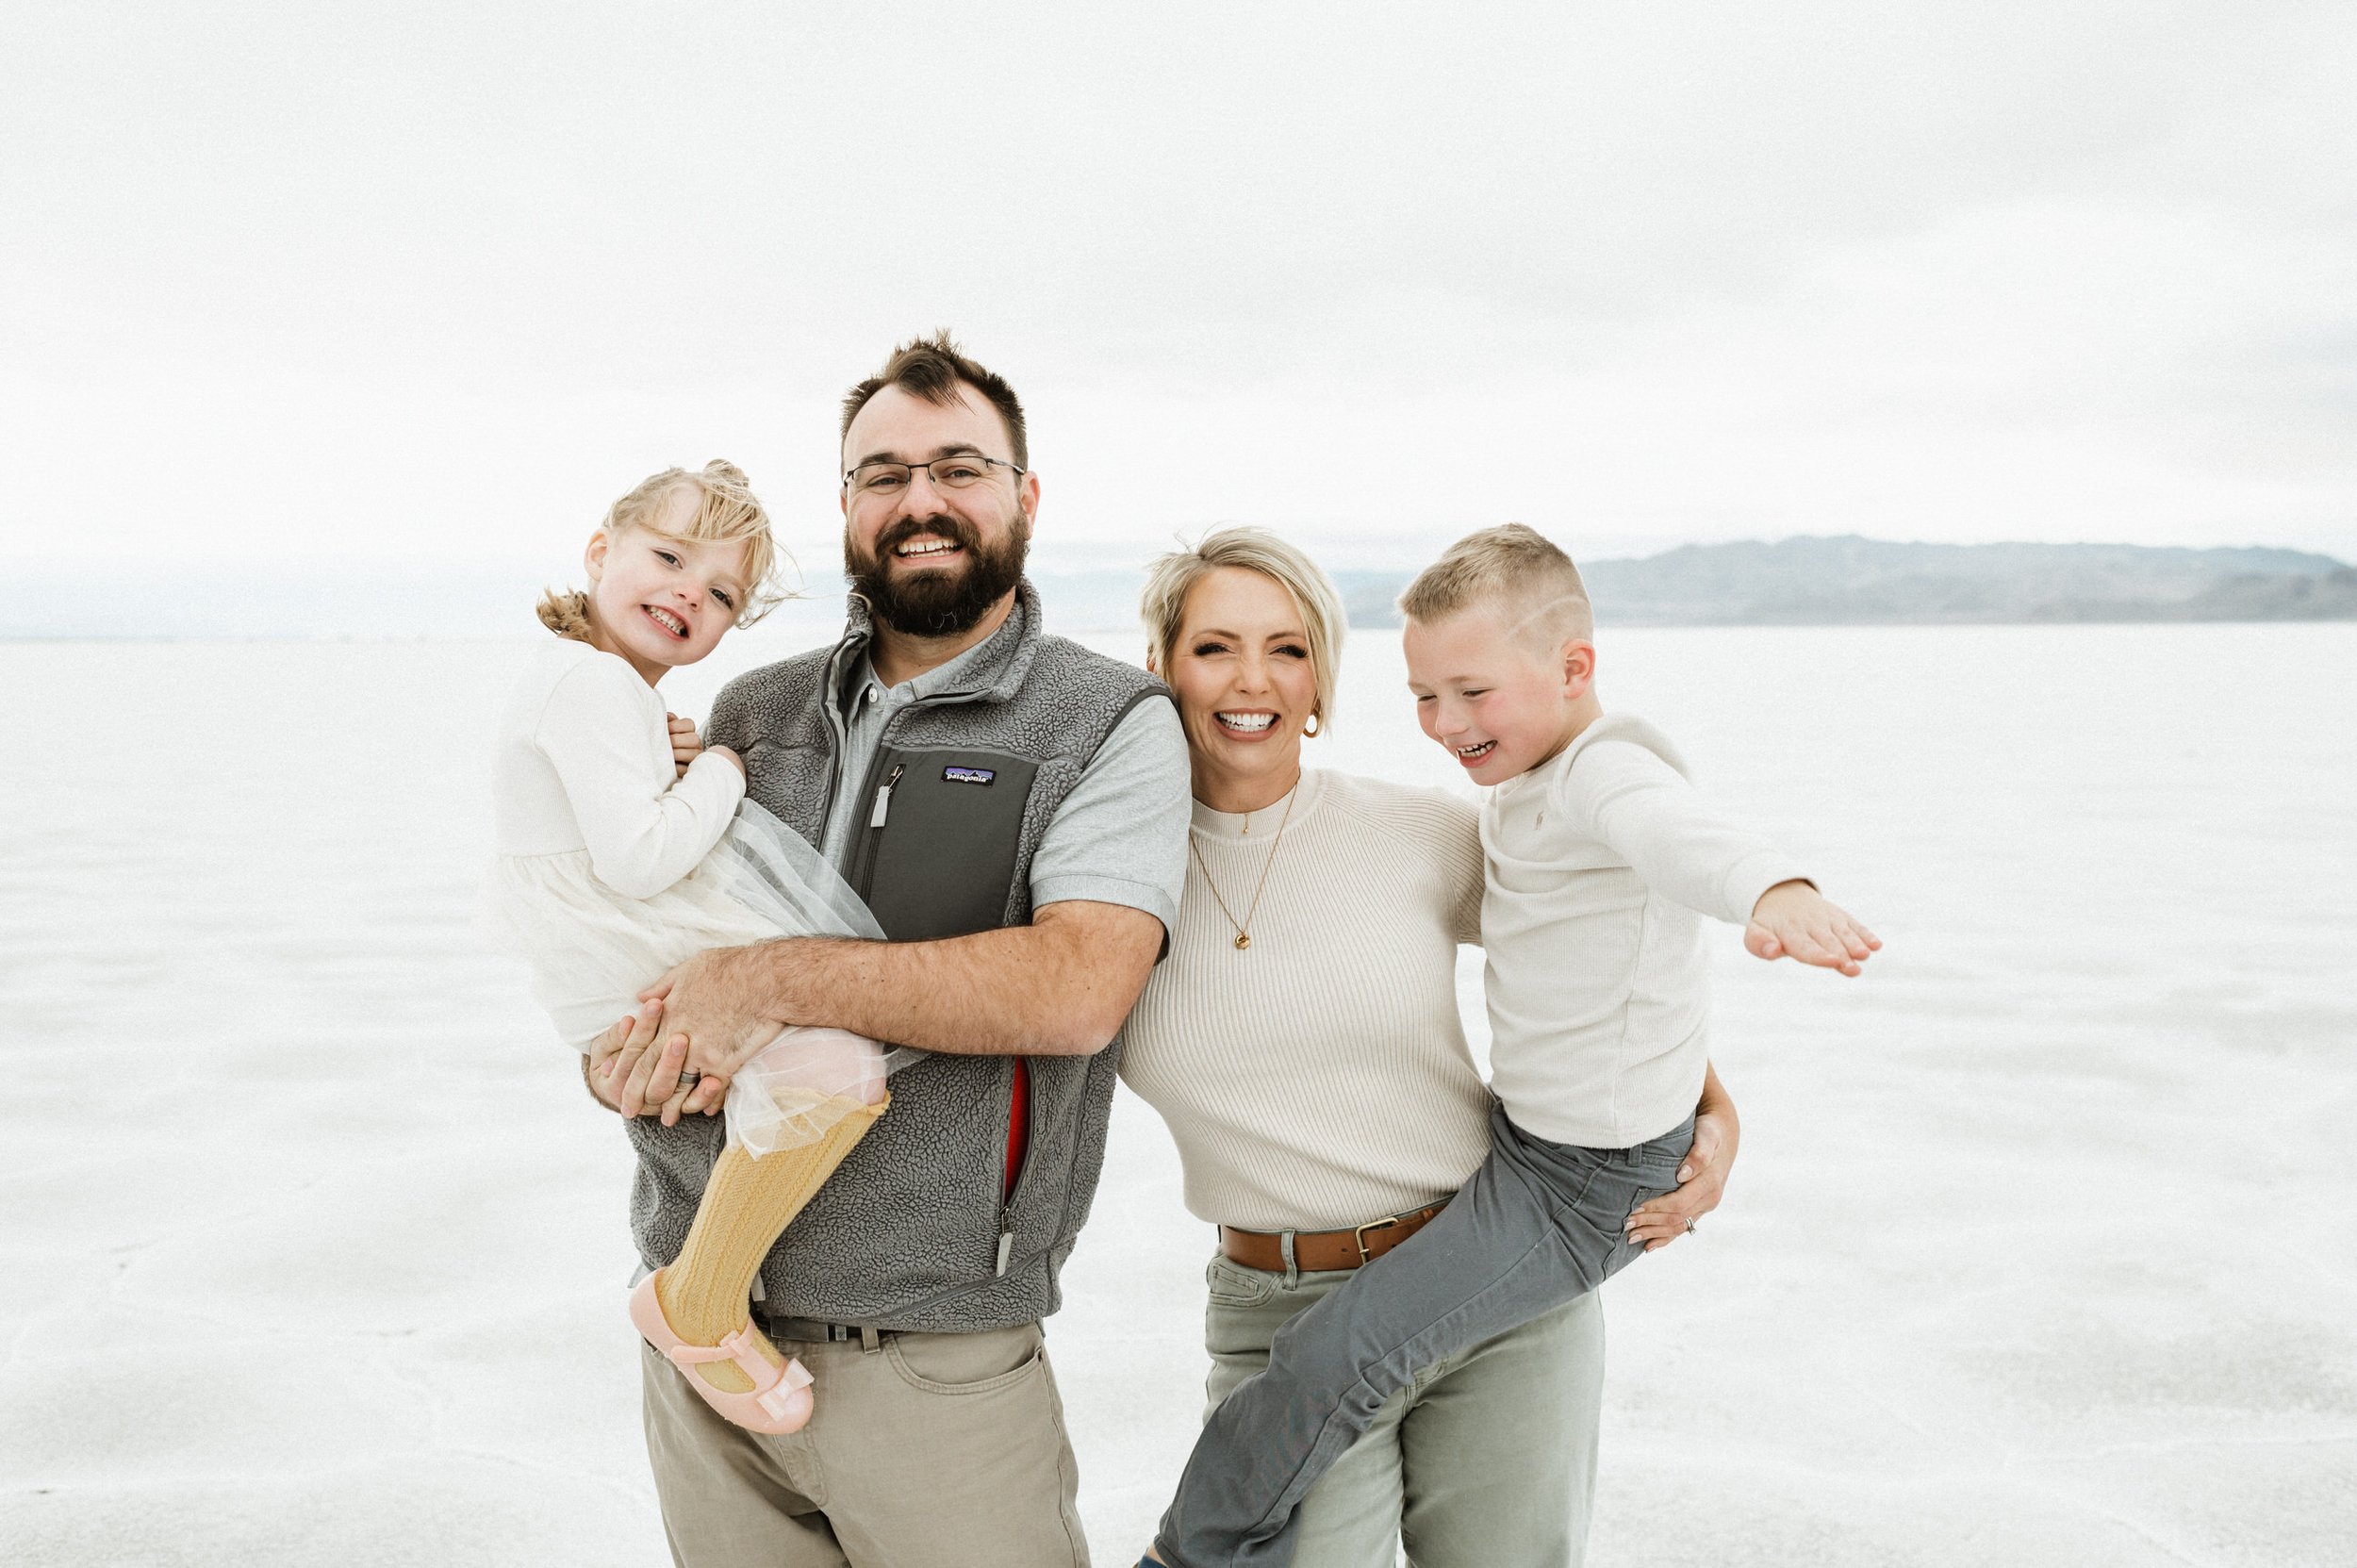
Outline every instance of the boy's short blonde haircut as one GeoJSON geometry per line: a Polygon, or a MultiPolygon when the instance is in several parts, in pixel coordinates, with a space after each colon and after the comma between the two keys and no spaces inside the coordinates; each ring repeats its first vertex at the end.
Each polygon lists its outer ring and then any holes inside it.
{"type": "Polygon", "coordinates": [[[1410,583],[1396,602],[1404,617],[1430,624],[1475,607],[1496,606],[1512,635],[1554,649],[1568,641],[1593,639],[1593,611],[1577,568],[1566,553],[1528,525],[1510,523],[1475,532],[1456,542],[1410,583]]]}
{"type": "Polygon", "coordinates": [[[1167,679],[1181,631],[1187,602],[1195,586],[1213,571],[1230,567],[1260,572],[1286,589],[1302,619],[1315,685],[1314,716],[1322,729],[1331,721],[1341,652],[1346,630],[1346,616],[1331,581],[1305,553],[1268,530],[1244,525],[1215,530],[1192,546],[1162,555],[1150,565],[1140,608],[1154,668],[1167,679]]]}
{"type": "MultiPolygon", "coordinates": [[[[757,622],[786,597],[771,582],[780,561],[769,520],[743,471],[725,460],[714,459],[698,471],[673,468],[649,477],[612,504],[601,528],[612,540],[634,527],[690,542],[747,541],[745,597],[733,624],[741,628],[757,622]],[[673,498],[684,490],[693,492],[697,504],[683,526],[667,526],[673,498]]],[[[588,641],[588,595],[581,590],[547,590],[536,608],[541,621],[560,636],[588,641]]]]}

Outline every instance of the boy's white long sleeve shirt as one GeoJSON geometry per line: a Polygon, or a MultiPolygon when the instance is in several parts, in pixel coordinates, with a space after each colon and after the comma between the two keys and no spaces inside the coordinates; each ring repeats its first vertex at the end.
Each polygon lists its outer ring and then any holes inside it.
{"type": "Polygon", "coordinates": [[[1709,966],[1705,921],[1744,922],[1768,888],[1807,876],[1795,861],[1714,813],[1689,781],[1684,762],[1661,732],[1628,715],[1607,715],[1589,726],[1558,757],[1492,789],[1480,816],[1486,875],[1482,920],[1492,1088],[1518,1127],[1546,1140],[1592,1147],[1625,1147],[1667,1133],[1693,1113],[1709,1058],[1709,966]]]}

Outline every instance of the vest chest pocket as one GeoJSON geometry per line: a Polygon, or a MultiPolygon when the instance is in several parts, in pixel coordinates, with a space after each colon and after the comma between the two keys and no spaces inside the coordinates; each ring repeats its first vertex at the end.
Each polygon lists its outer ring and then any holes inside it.
{"type": "Polygon", "coordinates": [[[933,940],[1002,927],[1018,860],[1026,805],[1039,767],[1035,760],[977,750],[883,748],[875,758],[861,804],[863,825],[849,880],[893,941],[933,940]]]}

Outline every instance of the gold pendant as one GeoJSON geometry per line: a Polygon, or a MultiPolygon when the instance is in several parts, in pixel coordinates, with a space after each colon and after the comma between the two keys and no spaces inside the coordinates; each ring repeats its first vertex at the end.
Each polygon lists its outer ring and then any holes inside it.
{"type": "Polygon", "coordinates": [[[1239,951],[1249,948],[1251,939],[1248,934],[1239,933],[1234,941],[1234,946],[1239,951]]]}

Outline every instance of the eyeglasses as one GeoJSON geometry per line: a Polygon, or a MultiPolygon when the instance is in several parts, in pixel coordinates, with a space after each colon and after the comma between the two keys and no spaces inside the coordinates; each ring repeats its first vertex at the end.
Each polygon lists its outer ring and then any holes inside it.
{"type": "Polygon", "coordinates": [[[1004,468],[1019,478],[1029,470],[1009,461],[964,454],[917,465],[881,461],[862,464],[846,472],[843,482],[860,496],[892,496],[902,492],[918,468],[926,471],[936,489],[964,489],[985,480],[993,468],[1004,468]]]}

